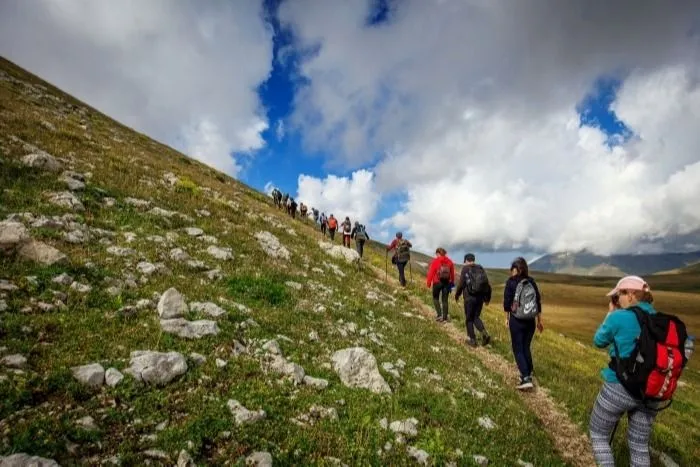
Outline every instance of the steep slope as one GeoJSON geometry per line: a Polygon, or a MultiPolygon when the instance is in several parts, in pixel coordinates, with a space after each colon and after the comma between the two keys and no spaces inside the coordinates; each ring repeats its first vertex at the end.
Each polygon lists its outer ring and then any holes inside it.
{"type": "Polygon", "coordinates": [[[0,64],[0,289],[0,455],[26,463],[30,455],[56,460],[59,464],[184,465],[218,465],[229,463],[316,465],[408,465],[420,463],[482,464],[487,457],[494,465],[566,465],[547,431],[499,373],[491,370],[419,313],[406,291],[387,284],[369,268],[359,269],[345,249],[320,243],[316,232],[303,221],[289,219],[264,196],[222,174],[126,128],[4,60],[0,64]]]}
{"type": "Polygon", "coordinates": [[[700,260],[700,251],[688,253],[674,253],[639,255],[623,255],[601,256],[592,254],[584,251],[576,253],[571,252],[546,255],[533,262],[530,266],[533,271],[594,276],[620,277],[628,274],[643,275],[648,275],[672,269],[682,268],[700,260]]]}

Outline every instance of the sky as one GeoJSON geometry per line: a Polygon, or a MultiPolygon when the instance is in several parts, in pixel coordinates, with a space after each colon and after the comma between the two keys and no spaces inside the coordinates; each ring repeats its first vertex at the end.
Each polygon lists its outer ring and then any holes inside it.
{"type": "Polygon", "coordinates": [[[227,1],[201,0],[122,0],[6,0],[0,3],[0,54],[126,124],[260,190],[276,186],[312,207],[365,223],[371,238],[387,241],[399,230],[420,250],[431,254],[440,245],[456,260],[469,250],[486,266],[506,266],[516,254],[530,259],[549,252],[587,250],[599,254],[700,250],[700,41],[700,2],[693,0],[664,1],[546,0],[262,0],[227,1]]]}

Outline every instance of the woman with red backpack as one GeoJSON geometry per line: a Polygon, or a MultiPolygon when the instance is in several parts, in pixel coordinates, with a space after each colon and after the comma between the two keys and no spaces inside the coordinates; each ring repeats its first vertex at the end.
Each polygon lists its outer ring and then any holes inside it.
{"type": "Polygon", "coordinates": [[[454,264],[448,256],[444,248],[440,247],[436,249],[436,257],[430,264],[426,278],[428,288],[432,288],[433,302],[437,315],[436,322],[445,322],[449,321],[448,310],[448,301],[449,294],[454,286],[454,279],[455,273],[454,264]]]}

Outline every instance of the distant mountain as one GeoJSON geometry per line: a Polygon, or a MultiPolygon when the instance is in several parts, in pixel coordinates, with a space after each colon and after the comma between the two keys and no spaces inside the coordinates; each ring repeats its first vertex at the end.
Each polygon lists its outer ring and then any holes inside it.
{"type": "Polygon", "coordinates": [[[628,274],[647,275],[663,272],[669,272],[684,268],[700,261],[700,251],[686,253],[675,253],[653,254],[600,256],[587,252],[572,253],[568,252],[545,255],[530,264],[530,269],[538,271],[589,276],[609,276],[620,277],[628,274]]]}

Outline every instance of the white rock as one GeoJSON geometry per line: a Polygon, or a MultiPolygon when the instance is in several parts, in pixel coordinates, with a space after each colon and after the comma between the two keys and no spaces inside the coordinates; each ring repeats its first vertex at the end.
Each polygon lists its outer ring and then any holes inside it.
{"type": "Polygon", "coordinates": [[[210,280],[216,280],[220,279],[224,276],[223,275],[220,269],[215,269],[209,270],[204,273],[204,275],[210,280]]]}
{"type": "Polygon", "coordinates": [[[9,308],[8,307],[7,303],[4,299],[0,299],[0,312],[5,311],[9,308]]]}
{"type": "Polygon", "coordinates": [[[187,227],[183,229],[187,235],[194,237],[196,237],[200,236],[204,234],[204,232],[201,228],[193,227],[187,227]]]}
{"type": "Polygon", "coordinates": [[[221,331],[215,321],[207,320],[203,320],[189,321],[183,318],[176,318],[174,319],[161,319],[160,323],[161,328],[164,332],[171,333],[183,338],[194,339],[199,339],[205,336],[212,335],[216,335],[221,331]]]}
{"type": "Polygon", "coordinates": [[[316,342],[320,340],[318,333],[315,331],[310,331],[308,335],[309,340],[312,341],[316,342]]]}
{"type": "Polygon", "coordinates": [[[275,340],[268,340],[262,347],[262,349],[271,354],[276,355],[282,355],[282,352],[280,347],[277,341],[275,340]]]}
{"type": "Polygon", "coordinates": [[[418,420],[414,418],[410,418],[405,420],[392,422],[389,426],[389,429],[394,432],[399,434],[403,434],[409,437],[415,437],[418,433],[417,428],[418,420]]]}
{"type": "Polygon", "coordinates": [[[94,431],[98,430],[98,426],[97,426],[93,417],[89,416],[85,416],[77,420],[76,423],[79,427],[83,428],[89,431],[94,431]]]}
{"type": "Polygon", "coordinates": [[[233,254],[231,248],[225,248],[214,246],[213,245],[208,247],[206,251],[212,256],[217,259],[224,260],[229,260],[233,258],[233,254]]]}
{"type": "Polygon", "coordinates": [[[71,209],[75,211],[84,211],[84,207],[81,201],[72,193],[68,191],[60,192],[50,193],[48,199],[49,202],[55,205],[66,208],[71,209]]]}
{"type": "Polygon", "coordinates": [[[81,244],[86,242],[87,238],[84,232],[80,230],[76,230],[68,232],[63,232],[63,237],[66,242],[73,244],[81,244]]]}
{"type": "Polygon", "coordinates": [[[218,239],[215,237],[211,235],[203,235],[198,237],[197,238],[197,239],[206,243],[214,244],[218,244],[218,239]]]}
{"type": "Polygon", "coordinates": [[[122,373],[115,368],[108,368],[105,373],[105,382],[109,387],[114,387],[122,381],[124,377],[122,373]]]}
{"type": "Polygon", "coordinates": [[[290,259],[290,253],[288,249],[281,244],[276,236],[269,232],[265,231],[260,231],[255,234],[255,237],[266,254],[271,257],[281,259],[290,259]]]}
{"type": "Polygon", "coordinates": [[[131,358],[128,372],[138,380],[146,383],[158,385],[163,385],[171,381],[186,372],[188,368],[184,356],[178,352],[132,351],[130,355],[131,358]]]}
{"type": "Polygon", "coordinates": [[[196,467],[196,465],[193,460],[189,453],[183,449],[183,450],[180,451],[177,462],[176,467],[196,467]]]}
{"type": "Polygon", "coordinates": [[[179,262],[183,262],[188,260],[191,258],[189,254],[181,248],[175,248],[171,250],[170,249],[169,255],[171,259],[179,262]]]}
{"type": "Polygon", "coordinates": [[[410,445],[407,450],[410,457],[416,460],[419,464],[424,465],[428,464],[429,455],[426,451],[418,449],[410,445]]]}
{"type": "Polygon", "coordinates": [[[273,463],[271,454],[267,452],[255,452],[246,458],[246,467],[272,467],[273,463]]]}
{"type": "Polygon", "coordinates": [[[489,459],[482,455],[475,455],[474,454],[473,459],[476,464],[481,467],[485,467],[489,465],[489,459]]]}
{"type": "Polygon", "coordinates": [[[9,281],[4,279],[0,279],[0,291],[7,292],[11,292],[17,290],[19,289],[16,285],[9,281]]]}
{"type": "Polygon", "coordinates": [[[31,167],[53,172],[59,172],[62,168],[62,164],[51,155],[43,151],[39,150],[37,152],[24,156],[21,160],[24,165],[31,167]]]}
{"type": "Polygon", "coordinates": [[[0,250],[13,250],[30,240],[30,235],[27,229],[21,222],[9,221],[0,221],[0,250]]]}
{"type": "Polygon", "coordinates": [[[159,270],[159,266],[156,265],[149,262],[148,262],[143,261],[138,263],[136,267],[138,271],[145,275],[151,275],[159,270]]]}
{"type": "Polygon", "coordinates": [[[122,257],[135,255],[136,251],[130,248],[121,247],[117,246],[111,246],[106,249],[107,253],[117,256],[122,257]]]}
{"type": "Polygon", "coordinates": [[[265,418],[266,414],[264,410],[251,411],[241,405],[239,401],[231,399],[232,400],[228,400],[227,405],[229,409],[234,416],[234,420],[237,426],[246,423],[251,423],[265,418]]]}
{"type": "Polygon", "coordinates": [[[188,305],[190,310],[196,312],[201,312],[213,317],[219,317],[225,315],[227,312],[223,309],[214,303],[210,302],[192,302],[188,305]]]}
{"type": "Polygon", "coordinates": [[[67,263],[67,256],[55,248],[39,241],[31,240],[20,248],[19,253],[20,257],[44,265],[48,266],[56,264],[63,264],[67,263]]]}
{"type": "Polygon", "coordinates": [[[85,177],[81,174],[75,172],[69,171],[64,171],[59,180],[65,183],[71,191],[79,191],[85,189],[85,177]]]}
{"type": "Polygon", "coordinates": [[[227,367],[227,362],[219,358],[218,357],[215,361],[216,366],[219,368],[224,368],[226,365],[227,367]]]}
{"type": "Polygon", "coordinates": [[[312,377],[306,374],[303,378],[303,383],[308,386],[314,387],[320,389],[325,389],[330,384],[326,379],[312,377]]]}
{"type": "Polygon", "coordinates": [[[285,285],[293,289],[297,290],[301,290],[303,287],[303,285],[299,283],[292,281],[287,281],[286,280],[285,285]]]}
{"type": "Polygon", "coordinates": [[[27,363],[27,359],[23,355],[17,354],[8,355],[0,359],[0,363],[4,366],[12,368],[19,369],[25,368],[27,363]]]}
{"type": "Polygon", "coordinates": [[[479,417],[478,422],[480,426],[486,429],[490,430],[496,428],[496,426],[494,422],[487,416],[483,416],[485,417],[479,417]]]}
{"type": "Polygon", "coordinates": [[[78,283],[79,282],[73,282],[70,287],[70,289],[75,291],[79,293],[88,293],[93,289],[90,285],[78,283]]]}
{"type": "MultiPolygon", "coordinates": [[[[532,463],[526,462],[520,459],[518,459],[517,464],[521,467],[534,467],[534,465],[532,463]]],[[[663,467],[670,467],[672,466],[666,465],[663,467]]],[[[678,467],[677,465],[674,467],[678,467]]]]}
{"type": "Polygon", "coordinates": [[[93,388],[98,388],[104,384],[105,378],[105,371],[101,364],[97,363],[84,365],[71,368],[74,377],[81,383],[93,388]]]}
{"type": "Polygon", "coordinates": [[[31,455],[23,453],[18,453],[8,456],[0,456],[0,467],[59,467],[59,464],[55,461],[51,459],[31,455]]]}
{"type": "Polygon", "coordinates": [[[146,207],[150,206],[151,202],[147,200],[140,199],[129,197],[128,197],[124,199],[124,203],[137,207],[146,207]]]}
{"type": "Polygon", "coordinates": [[[344,247],[323,241],[319,241],[318,243],[322,250],[329,255],[336,258],[341,258],[350,263],[356,262],[360,260],[359,253],[355,249],[344,247]]]}
{"type": "Polygon", "coordinates": [[[207,359],[204,355],[194,352],[192,352],[189,356],[196,365],[201,365],[205,363],[207,359]]]}
{"type": "Polygon", "coordinates": [[[182,296],[177,289],[171,287],[163,293],[158,302],[157,308],[160,319],[170,319],[182,317],[188,310],[187,304],[182,296]]]}
{"type": "Polygon", "coordinates": [[[353,348],[348,348],[337,351],[331,357],[333,368],[338,374],[342,382],[348,387],[361,388],[365,388],[375,393],[390,393],[391,389],[378,370],[375,357],[368,351],[361,347],[355,347],[353,348]]]}

